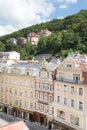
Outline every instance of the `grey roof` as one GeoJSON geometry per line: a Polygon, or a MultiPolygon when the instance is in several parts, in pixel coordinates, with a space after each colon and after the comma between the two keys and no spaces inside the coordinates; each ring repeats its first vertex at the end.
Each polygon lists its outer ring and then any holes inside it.
{"type": "Polygon", "coordinates": [[[27,68],[31,69],[29,68],[35,68],[40,69],[42,65],[42,63],[40,62],[32,62],[26,63],[28,62],[19,62],[16,64],[12,64],[10,67],[23,68],[29,69],[27,68]]]}
{"type": "Polygon", "coordinates": [[[52,63],[48,63],[47,68],[49,71],[53,71],[57,68],[59,64],[52,63]]]}

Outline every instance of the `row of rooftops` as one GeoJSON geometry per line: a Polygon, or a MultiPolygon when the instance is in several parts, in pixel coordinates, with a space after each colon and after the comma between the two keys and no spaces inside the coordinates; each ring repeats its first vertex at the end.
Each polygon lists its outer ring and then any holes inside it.
{"type": "Polygon", "coordinates": [[[48,68],[47,69],[52,72],[53,71],[60,66],[62,65],[60,64],[64,64],[63,63],[67,58],[71,60],[71,62],[75,62],[75,67],[78,68],[78,67],[83,70],[87,70],[87,55],[85,54],[81,55],[83,54],[70,54],[67,56],[68,57],[62,60],[60,59],[56,59],[54,58],[49,62],[46,61],[44,57],[43,61],[38,61],[34,59],[27,61],[19,61],[16,63],[10,65],[5,63],[6,62],[0,62],[0,71],[2,67],[6,68],[10,68],[8,69],[14,68],[18,68],[23,70],[26,69],[31,69],[35,71],[39,71],[42,67],[48,68]]]}
{"type": "MultiPolygon", "coordinates": [[[[22,75],[27,75],[27,71],[29,70],[33,72],[30,74],[28,74],[34,76],[38,75],[39,72],[41,68],[45,67],[46,69],[47,67],[47,71],[48,70],[52,73],[58,66],[58,64],[53,63],[49,62],[49,63],[44,60],[43,62],[37,62],[33,61],[28,63],[29,62],[25,62],[19,61],[18,63],[10,65],[8,65],[1,63],[0,66],[0,70],[2,74],[3,72],[3,68],[6,69],[6,73],[11,74],[12,73],[12,69],[17,69],[21,71],[17,72],[18,75],[20,73],[22,75]]],[[[14,73],[16,73],[15,71],[14,73]]]]}

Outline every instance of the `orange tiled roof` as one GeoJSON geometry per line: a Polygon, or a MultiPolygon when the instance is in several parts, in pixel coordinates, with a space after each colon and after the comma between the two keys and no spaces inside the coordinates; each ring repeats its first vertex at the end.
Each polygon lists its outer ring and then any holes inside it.
{"type": "Polygon", "coordinates": [[[18,122],[17,122],[6,125],[0,128],[0,130],[29,130],[25,123],[22,121],[18,122]]]}

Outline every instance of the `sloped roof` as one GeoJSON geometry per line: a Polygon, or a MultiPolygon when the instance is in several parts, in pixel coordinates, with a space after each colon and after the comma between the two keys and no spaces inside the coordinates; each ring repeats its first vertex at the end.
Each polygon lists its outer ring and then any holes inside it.
{"type": "Polygon", "coordinates": [[[4,126],[0,128],[0,130],[29,130],[29,129],[23,121],[19,121],[21,122],[15,122],[4,126]]]}

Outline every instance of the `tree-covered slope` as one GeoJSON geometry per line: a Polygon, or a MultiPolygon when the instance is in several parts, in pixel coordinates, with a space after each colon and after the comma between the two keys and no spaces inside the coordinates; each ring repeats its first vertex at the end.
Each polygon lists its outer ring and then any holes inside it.
{"type": "MultiPolygon", "coordinates": [[[[25,28],[15,32],[14,33],[3,36],[0,37],[0,41],[5,44],[4,45],[3,50],[6,51],[11,51],[9,50],[5,49],[10,47],[8,46],[12,46],[10,49],[14,48],[13,49],[20,52],[21,54],[21,50],[25,53],[27,48],[27,53],[21,58],[25,59],[26,55],[28,59],[28,55],[44,53],[51,53],[56,56],[63,56],[67,55],[67,54],[70,50],[71,52],[78,51],[81,53],[87,53],[87,10],[82,10],[76,14],[74,14],[63,19],[55,19],[51,21],[44,23],[34,25],[30,27],[25,28]],[[5,45],[8,43],[6,43],[7,39],[14,37],[15,38],[22,36],[23,37],[27,37],[27,34],[33,31],[36,32],[41,31],[39,30],[44,29],[46,28],[51,31],[52,31],[52,35],[48,37],[44,37],[40,38],[39,42],[37,47],[26,45],[25,45],[21,47],[15,47],[10,44],[9,45],[5,45]],[[29,51],[28,49],[29,47],[29,51]]],[[[1,49],[0,51],[2,51],[1,49]]]]}

